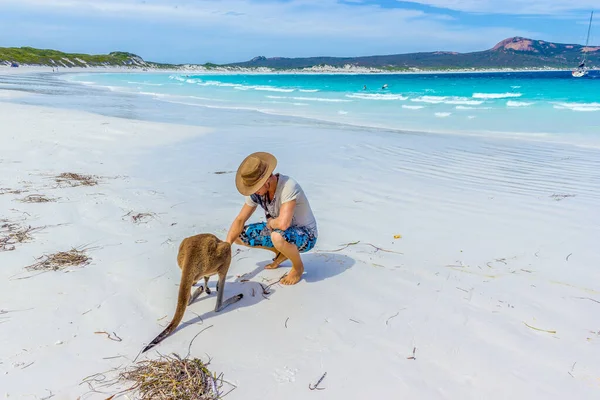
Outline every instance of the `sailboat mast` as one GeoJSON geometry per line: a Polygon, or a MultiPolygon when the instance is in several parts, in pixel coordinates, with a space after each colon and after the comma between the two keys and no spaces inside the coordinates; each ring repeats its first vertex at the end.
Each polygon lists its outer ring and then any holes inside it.
{"type": "Polygon", "coordinates": [[[589,25],[588,30],[586,42],[586,48],[589,44],[589,40],[591,28],[593,15],[593,10],[591,13],[589,25]]]}
{"type": "Polygon", "coordinates": [[[585,64],[587,57],[587,53],[585,50],[585,48],[587,48],[589,44],[589,40],[591,28],[592,20],[593,16],[593,12],[592,10],[590,17],[590,21],[589,23],[587,36],[586,43],[585,47],[582,50],[583,54],[582,63],[585,64]]]}
{"type": "Polygon", "coordinates": [[[587,48],[589,44],[589,41],[591,28],[593,16],[593,12],[592,10],[590,17],[590,19],[586,41],[586,45],[580,50],[583,54],[582,60],[577,69],[572,71],[572,76],[576,78],[580,78],[586,75],[587,75],[587,71],[588,69],[585,65],[587,53],[587,48]]]}

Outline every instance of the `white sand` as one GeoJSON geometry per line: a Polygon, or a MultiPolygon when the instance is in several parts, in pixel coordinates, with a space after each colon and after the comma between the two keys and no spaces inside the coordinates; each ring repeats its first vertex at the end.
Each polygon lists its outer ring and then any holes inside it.
{"type": "Polygon", "coordinates": [[[186,311],[185,326],[140,359],[175,352],[185,356],[192,338],[201,330],[212,325],[193,342],[192,356],[212,358],[211,368],[238,386],[227,399],[596,399],[600,394],[600,280],[598,240],[600,233],[600,150],[519,141],[428,135],[402,135],[361,130],[273,125],[250,128],[224,126],[217,130],[116,119],[79,112],[0,103],[1,148],[0,153],[0,188],[28,188],[30,193],[0,195],[1,218],[18,219],[34,227],[48,225],[28,243],[19,244],[14,251],[0,253],[0,310],[9,311],[0,315],[0,394],[7,398],[104,399],[115,392],[92,393],[82,378],[127,364],[172,318],[180,275],[175,260],[178,244],[186,236],[209,231],[222,238],[243,201],[234,186],[232,172],[247,153],[258,150],[272,151],[280,160],[278,171],[294,176],[306,190],[319,222],[320,236],[316,250],[305,256],[306,272],[302,281],[293,287],[274,286],[268,300],[261,297],[259,283],[277,280],[289,267],[289,262],[273,272],[261,269],[272,254],[255,249],[234,256],[225,296],[243,292],[244,299],[217,315],[213,311],[216,295],[205,296],[186,311]],[[43,254],[88,245],[93,262],[82,268],[33,276],[23,268],[43,254]],[[75,172],[103,176],[100,186],[53,189],[52,174],[75,172]],[[61,198],[55,203],[23,204],[15,200],[33,192],[61,198]],[[148,223],[134,224],[124,215],[131,211],[157,213],[148,223]],[[115,332],[123,341],[112,341],[96,331],[115,332]],[[308,390],[326,372],[321,391],[308,390]],[[343,244],[360,240],[359,244],[332,253],[343,244]],[[557,201],[551,194],[576,195],[557,201]],[[365,243],[403,254],[378,251],[365,243]]]}

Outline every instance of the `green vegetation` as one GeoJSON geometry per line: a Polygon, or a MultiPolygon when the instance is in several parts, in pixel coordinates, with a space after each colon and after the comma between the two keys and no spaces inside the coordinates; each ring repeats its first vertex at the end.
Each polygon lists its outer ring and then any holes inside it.
{"type": "MultiPolygon", "coordinates": [[[[554,43],[518,37],[514,37],[502,41],[489,50],[467,53],[439,52],[429,52],[361,57],[319,57],[297,58],[267,58],[263,56],[258,56],[247,62],[233,63],[228,66],[247,67],[265,67],[277,69],[296,69],[324,65],[335,67],[353,66],[380,69],[388,71],[401,71],[417,68],[424,71],[431,70],[486,69],[504,68],[521,69],[568,68],[577,66],[583,55],[583,46],[554,43]]],[[[600,47],[589,47],[588,52],[588,65],[595,65],[600,66],[600,47]]]]}
{"type": "Polygon", "coordinates": [[[131,65],[144,65],[145,63],[141,58],[133,54],[124,52],[113,52],[107,55],[93,55],[73,53],[65,53],[60,51],[47,49],[37,49],[29,47],[22,47],[20,48],[0,48],[0,62],[15,62],[19,64],[36,65],[42,65],[68,67],[79,66],[95,66],[118,65],[122,66],[131,65]]]}
{"type": "MultiPolygon", "coordinates": [[[[517,37],[505,39],[489,50],[468,53],[432,52],[358,57],[345,57],[269,58],[258,56],[248,61],[221,65],[209,62],[202,65],[167,64],[145,61],[137,55],[126,52],[112,52],[106,55],[96,55],[65,53],[55,50],[36,49],[31,47],[11,48],[0,48],[0,63],[9,64],[15,62],[19,64],[67,67],[123,66],[127,67],[157,69],[171,69],[204,68],[208,70],[233,70],[267,68],[277,71],[301,72],[304,68],[323,67],[343,68],[347,66],[371,68],[376,72],[440,71],[506,69],[527,69],[572,68],[579,64],[584,52],[584,46],[553,43],[517,37]]],[[[590,47],[586,50],[589,67],[600,66],[600,47],[590,47]]]]}
{"type": "Polygon", "coordinates": [[[94,55],[74,53],[65,53],[60,51],[49,49],[38,49],[30,47],[12,48],[4,48],[0,47],[0,63],[15,63],[27,65],[37,65],[66,67],[107,66],[131,66],[161,68],[162,67],[169,67],[169,65],[145,62],[142,58],[134,54],[126,52],[112,52],[106,55],[94,55]]]}

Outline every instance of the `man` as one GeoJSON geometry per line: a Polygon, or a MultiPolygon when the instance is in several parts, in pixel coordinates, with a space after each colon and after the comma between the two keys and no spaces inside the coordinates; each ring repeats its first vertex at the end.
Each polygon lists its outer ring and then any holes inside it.
{"type": "Polygon", "coordinates": [[[272,174],[278,162],[273,155],[265,152],[256,152],[245,158],[239,166],[236,176],[236,186],[239,192],[245,196],[245,203],[230,227],[226,240],[230,244],[234,243],[251,247],[261,248],[273,251],[276,255],[272,262],[264,268],[271,269],[276,268],[283,262],[288,259],[292,262],[292,269],[280,282],[286,285],[296,284],[300,280],[305,268],[299,255],[310,250],[315,246],[318,233],[316,221],[305,193],[297,182],[288,176],[279,173],[272,174]],[[265,211],[266,222],[244,225],[259,205],[265,211]]]}

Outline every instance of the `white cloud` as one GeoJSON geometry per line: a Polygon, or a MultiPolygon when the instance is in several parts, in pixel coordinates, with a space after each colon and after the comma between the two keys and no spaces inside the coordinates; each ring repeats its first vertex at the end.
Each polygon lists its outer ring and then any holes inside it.
{"type": "Polygon", "coordinates": [[[398,22],[413,18],[425,16],[423,12],[407,10],[392,10],[388,12],[378,7],[369,5],[353,6],[341,4],[331,0],[295,0],[291,2],[266,1],[256,2],[240,0],[228,0],[222,1],[212,0],[192,1],[148,0],[144,1],[124,0],[101,0],[97,1],[81,0],[0,0],[0,4],[12,4],[21,8],[32,7],[38,10],[45,9],[51,13],[84,15],[125,19],[154,21],[159,23],[174,22],[183,23],[194,26],[210,26],[229,27],[250,32],[277,32],[284,35],[298,33],[305,35],[332,34],[358,34],[375,35],[385,29],[382,25],[389,24],[391,18],[398,18],[398,22]]]}
{"type": "MultiPolygon", "coordinates": [[[[178,42],[172,46],[187,54],[201,54],[218,62],[224,60],[213,54],[221,55],[229,61],[246,59],[254,55],[277,56],[317,56],[322,55],[351,56],[440,50],[461,51],[482,50],[509,36],[539,36],[538,33],[500,26],[474,27],[462,26],[447,15],[440,13],[427,13],[417,10],[382,8],[376,5],[363,3],[344,4],[334,0],[293,0],[284,2],[272,0],[195,0],[16,0],[0,0],[0,8],[3,12],[20,11],[21,15],[36,15],[41,24],[57,24],[57,20],[73,27],[72,34],[56,40],[62,49],[70,43],[87,41],[88,46],[99,47],[98,43],[119,44],[120,48],[141,49],[147,58],[155,57],[151,41],[139,41],[144,33],[164,43],[163,37],[178,42]],[[145,32],[135,31],[132,38],[132,25],[145,32]]],[[[34,46],[36,41],[30,39],[38,33],[28,29],[28,38],[34,46]]]]}
{"type": "Polygon", "coordinates": [[[563,13],[589,11],[598,7],[598,0],[398,0],[400,1],[420,4],[458,11],[480,13],[516,15],[524,14],[545,15],[551,15],[563,13]]]}
{"type": "Polygon", "coordinates": [[[318,37],[325,35],[329,37],[388,38],[394,35],[417,32],[424,38],[431,36],[438,37],[439,30],[445,30],[447,22],[453,20],[450,16],[413,10],[397,9],[386,9],[370,4],[341,4],[334,0],[294,0],[289,2],[229,0],[176,1],[168,0],[100,0],[96,1],[84,0],[0,0],[0,5],[5,4],[24,9],[44,10],[50,14],[67,14],[135,20],[144,20],[164,24],[173,22],[194,27],[211,27],[227,28],[242,32],[272,34],[288,36],[318,37]]]}

